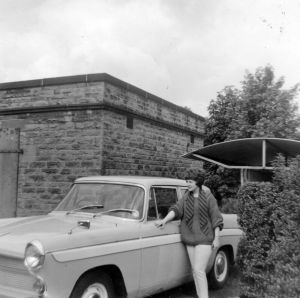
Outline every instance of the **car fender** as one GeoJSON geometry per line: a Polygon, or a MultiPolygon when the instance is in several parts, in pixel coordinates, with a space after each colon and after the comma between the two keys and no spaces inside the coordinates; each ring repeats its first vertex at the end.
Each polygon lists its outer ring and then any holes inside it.
{"type": "Polygon", "coordinates": [[[140,264],[141,256],[140,243],[139,239],[134,239],[136,240],[123,241],[79,248],[54,252],[51,254],[53,259],[58,265],[52,267],[59,267],[60,272],[60,276],[68,276],[68,281],[66,277],[69,287],[73,287],[75,283],[84,273],[94,269],[101,269],[101,267],[110,266],[112,265],[117,267],[120,271],[122,275],[128,295],[134,295],[135,292],[138,291],[140,274],[140,264]],[[61,272],[61,270],[65,270],[65,274],[61,272]],[[71,277],[69,272],[72,272],[71,277]],[[129,267],[128,264],[132,264],[129,267]]]}
{"type": "Polygon", "coordinates": [[[232,259],[234,263],[237,254],[238,244],[243,234],[241,230],[239,229],[223,229],[220,233],[220,244],[219,248],[215,249],[212,250],[212,253],[207,266],[207,271],[208,273],[211,269],[213,265],[216,255],[218,251],[219,250],[226,247],[227,248],[232,249],[232,259]]]}

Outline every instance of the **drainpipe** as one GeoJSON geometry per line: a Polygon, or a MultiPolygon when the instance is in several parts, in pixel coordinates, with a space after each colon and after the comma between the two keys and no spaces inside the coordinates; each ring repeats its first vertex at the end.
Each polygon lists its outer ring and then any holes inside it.
{"type": "Polygon", "coordinates": [[[15,208],[15,212],[14,216],[17,217],[18,199],[18,188],[19,174],[20,158],[20,154],[24,153],[22,152],[24,151],[20,149],[20,128],[16,128],[16,129],[18,136],[17,153],[17,168],[16,185],[16,193],[15,208]]]}
{"type": "Polygon", "coordinates": [[[264,139],[262,143],[262,167],[265,168],[266,166],[266,140],[264,139]]]}

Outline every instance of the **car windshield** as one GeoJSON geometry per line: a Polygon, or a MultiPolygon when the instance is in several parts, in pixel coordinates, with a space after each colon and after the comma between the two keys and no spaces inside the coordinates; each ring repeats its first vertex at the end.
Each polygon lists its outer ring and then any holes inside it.
{"type": "Polygon", "coordinates": [[[144,200],[144,192],[143,188],[137,186],[105,183],[77,183],[79,184],[74,184],[70,191],[57,207],[54,211],[81,212],[104,213],[102,214],[134,219],[142,219],[144,200]]]}

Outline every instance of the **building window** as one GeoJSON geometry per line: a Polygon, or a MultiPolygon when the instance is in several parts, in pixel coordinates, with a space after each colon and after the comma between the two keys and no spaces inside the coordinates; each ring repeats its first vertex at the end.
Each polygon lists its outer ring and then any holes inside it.
{"type": "Polygon", "coordinates": [[[194,144],[194,137],[195,139],[194,135],[190,135],[190,143],[193,144],[194,144]]]}
{"type": "Polygon", "coordinates": [[[127,116],[127,123],[126,124],[127,128],[132,129],[133,129],[133,117],[129,116],[127,116]]]}

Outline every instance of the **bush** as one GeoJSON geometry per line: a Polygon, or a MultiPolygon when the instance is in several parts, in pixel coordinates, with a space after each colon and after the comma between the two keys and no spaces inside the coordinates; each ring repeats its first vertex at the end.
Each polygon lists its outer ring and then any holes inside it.
{"type": "Polygon", "coordinates": [[[237,262],[241,271],[241,297],[265,297],[265,289],[268,282],[266,273],[272,269],[272,263],[269,263],[269,252],[275,239],[274,226],[272,215],[276,207],[276,187],[271,183],[248,183],[238,191],[238,216],[240,225],[245,234],[239,245],[237,262]]]}
{"type": "Polygon", "coordinates": [[[280,157],[274,163],[275,168],[274,173],[273,183],[250,183],[242,187],[238,194],[238,207],[239,223],[246,235],[239,244],[238,253],[238,264],[241,270],[241,297],[261,297],[284,298],[300,297],[300,220],[300,157],[295,158],[287,164],[284,158],[280,157]]]}
{"type": "Polygon", "coordinates": [[[226,213],[237,213],[237,204],[236,195],[238,191],[239,187],[240,174],[238,170],[225,169],[225,168],[214,165],[209,165],[211,166],[206,165],[207,177],[206,175],[205,185],[209,187],[217,200],[220,208],[221,212],[226,213]]]}
{"type": "Polygon", "coordinates": [[[270,281],[266,291],[269,297],[300,297],[300,209],[300,157],[292,159],[287,166],[283,157],[279,157],[275,163],[274,179],[274,184],[278,187],[277,208],[272,217],[275,227],[275,234],[276,240],[273,245],[269,254],[269,260],[274,266],[273,271],[269,272],[269,277],[270,281]]]}

